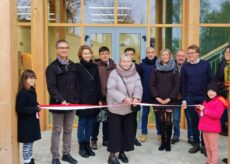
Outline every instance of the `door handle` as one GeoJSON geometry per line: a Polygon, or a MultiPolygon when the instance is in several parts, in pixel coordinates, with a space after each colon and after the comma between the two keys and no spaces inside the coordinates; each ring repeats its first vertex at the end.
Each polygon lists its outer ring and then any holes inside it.
{"type": "Polygon", "coordinates": [[[85,43],[89,38],[89,35],[85,35],[84,39],[85,43]]]}
{"type": "Polygon", "coordinates": [[[142,38],[145,42],[147,40],[146,35],[143,35],[142,38]]]}

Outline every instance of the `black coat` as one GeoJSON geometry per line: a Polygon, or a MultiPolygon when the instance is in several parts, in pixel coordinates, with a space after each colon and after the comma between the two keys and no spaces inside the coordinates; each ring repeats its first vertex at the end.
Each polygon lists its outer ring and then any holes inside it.
{"type": "Polygon", "coordinates": [[[16,110],[18,118],[18,141],[22,143],[26,143],[35,141],[41,138],[39,120],[36,116],[36,112],[38,112],[38,109],[37,104],[38,106],[36,93],[34,90],[30,90],[22,89],[18,94],[16,100],[16,110]]]}
{"type": "Polygon", "coordinates": [[[163,71],[159,71],[155,69],[153,69],[151,74],[150,81],[150,90],[152,97],[154,101],[152,102],[159,104],[159,102],[154,98],[158,97],[162,99],[170,98],[172,100],[168,103],[170,104],[174,104],[177,103],[177,97],[180,91],[180,79],[178,74],[179,73],[174,70],[169,71],[165,72],[163,71]]]}
{"type": "MultiPolygon", "coordinates": [[[[50,104],[61,104],[64,100],[65,102],[74,104],[79,103],[79,87],[76,67],[74,63],[70,60],[69,66],[62,65],[57,59],[54,61],[47,67],[46,72],[47,87],[50,95],[50,104]]],[[[64,111],[50,111],[57,113],[62,113],[66,111],[64,111]]]]}
{"type": "MultiPolygon", "coordinates": [[[[80,63],[76,64],[78,79],[79,79],[80,97],[80,104],[85,104],[98,105],[98,103],[101,99],[101,93],[100,80],[99,73],[97,65],[92,62],[93,61],[87,62],[82,59],[81,59],[80,63]]],[[[77,111],[76,114],[80,116],[84,116],[95,115],[99,112],[99,109],[86,109],[88,110],[77,111]]]]}

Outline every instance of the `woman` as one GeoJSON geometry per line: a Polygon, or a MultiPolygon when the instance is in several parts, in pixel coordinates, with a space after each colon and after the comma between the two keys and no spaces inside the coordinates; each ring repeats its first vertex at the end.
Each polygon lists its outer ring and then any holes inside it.
{"type": "Polygon", "coordinates": [[[115,70],[111,72],[108,80],[107,89],[107,101],[108,105],[114,105],[108,108],[109,112],[109,117],[108,140],[108,146],[107,150],[111,153],[110,154],[108,161],[109,164],[120,164],[114,153],[120,152],[118,157],[123,163],[128,163],[128,159],[124,152],[126,151],[130,151],[134,149],[134,142],[133,138],[134,134],[134,124],[129,124],[134,122],[136,118],[135,119],[135,114],[131,109],[131,104],[140,102],[142,97],[142,92],[143,92],[140,78],[136,70],[135,65],[132,61],[131,56],[124,54],[120,56],[120,61],[115,70]],[[121,105],[119,106],[113,106],[115,105],[121,105]]]}
{"type": "MultiPolygon", "coordinates": [[[[80,61],[81,62],[76,64],[77,74],[79,80],[80,100],[80,104],[94,104],[92,105],[100,104],[101,95],[100,86],[100,82],[99,73],[97,65],[93,63],[92,57],[92,53],[93,53],[90,47],[86,45],[84,45],[80,47],[78,54],[80,61]]],[[[93,125],[96,116],[99,111],[96,109],[89,109],[85,110],[80,110],[75,113],[79,116],[78,127],[78,131],[77,135],[79,144],[79,153],[82,157],[86,158],[90,156],[95,156],[95,154],[90,147],[90,139],[92,132],[93,125]]]]}
{"type": "MultiPolygon", "coordinates": [[[[150,80],[150,91],[154,99],[154,102],[159,104],[162,105],[169,105],[176,101],[178,93],[179,93],[180,85],[180,81],[178,73],[175,70],[175,62],[169,49],[163,49],[160,53],[160,57],[156,62],[156,67],[152,72],[150,80]]],[[[161,144],[159,148],[160,151],[166,150],[167,151],[171,151],[171,146],[172,124],[172,111],[173,111],[172,107],[168,107],[167,106],[163,107],[158,107],[158,110],[161,127],[161,144]]]]}

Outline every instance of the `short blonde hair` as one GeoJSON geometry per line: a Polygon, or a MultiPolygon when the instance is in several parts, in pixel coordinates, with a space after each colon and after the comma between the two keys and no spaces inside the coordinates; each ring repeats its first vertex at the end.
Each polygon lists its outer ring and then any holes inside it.
{"type": "Polygon", "coordinates": [[[162,49],[160,52],[160,58],[161,60],[161,55],[165,52],[167,52],[169,55],[170,59],[173,59],[173,55],[170,50],[171,49],[164,48],[166,49],[162,49]]]}

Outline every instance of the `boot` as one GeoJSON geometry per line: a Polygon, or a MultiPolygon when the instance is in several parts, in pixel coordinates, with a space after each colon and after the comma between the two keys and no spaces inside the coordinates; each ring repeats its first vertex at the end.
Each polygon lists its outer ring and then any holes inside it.
{"type": "Polygon", "coordinates": [[[161,131],[161,144],[159,148],[158,149],[159,151],[163,151],[164,150],[166,145],[165,140],[165,122],[161,122],[160,125],[161,129],[160,127],[161,131]]]}
{"type": "Polygon", "coordinates": [[[168,124],[170,125],[166,125],[166,145],[165,150],[167,151],[171,151],[171,143],[172,129],[172,124],[168,124]]]}
{"type": "Polygon", "coordinates": [[[90,146],[90,142],[88,141],[89,142],[85,142],[85,149],[88,155],[91,156],[95,156],[95,154],[92,150],[90,146]]]}
{"type": "Polygon", "coordinates": [[[89,156],[89,154],[88,154],[86,149],[85,142],[81,142],[80,144],[79,142],[79,155],[83,157],[84,158],[88,158],[89,156]]]}

